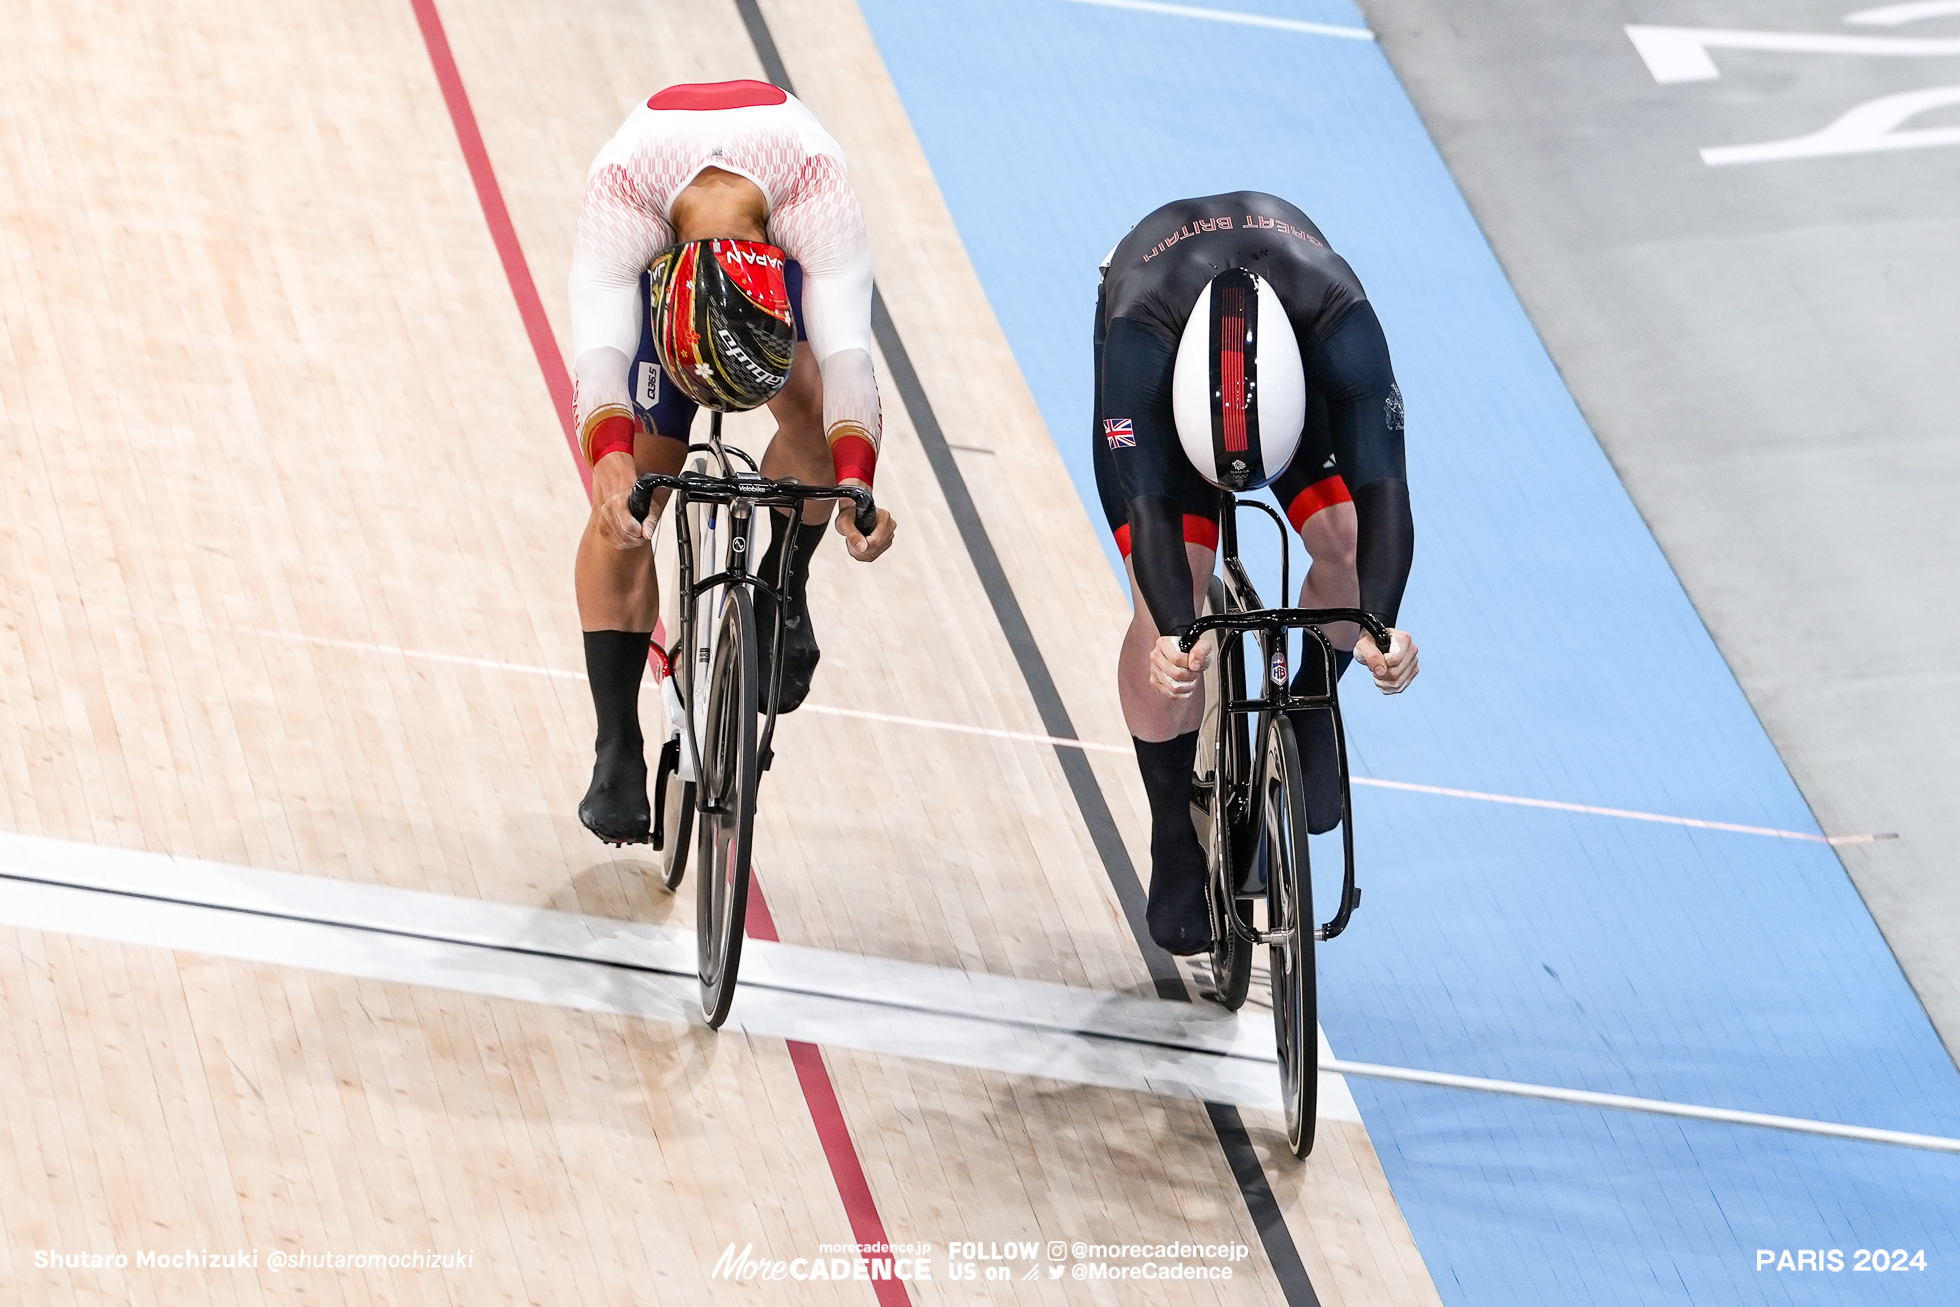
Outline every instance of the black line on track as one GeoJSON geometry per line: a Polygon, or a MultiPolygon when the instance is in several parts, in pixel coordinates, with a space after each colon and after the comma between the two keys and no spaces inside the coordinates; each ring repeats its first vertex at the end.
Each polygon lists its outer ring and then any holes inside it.
{"type": "MultiPolygon", "coordinates": [[[[1079,742],[1072,722],[902,340],[878,290],[873,288],[873,332],[982,584],[1041,716],[1046,735],[1079,742]]],[[[1188,1002],[1188,993],[1174,960],[1150,938],[1145,919],[1146,896],[1099,785],[1083,751],[1055,745],[1055,751],[1160,998],[1188,1002]]],[[[770,82],[793,95],[793,85],[757,0],[734,0],[770,82]]]]}
{"type": "Polygon", "coordinates": [[[758,0],[734,0],[765,73],[770,83],[793,95],[794,89],[767,22],[760,10],[758,0]]]}
{"type": "Polygon", "coordinates": [[[1319,1300],[1292,1239],[1280,1208],[1236,1106],[1206,1101],[1205,1108],[1227,1158],[1289,1307],[1320,1307],[1319,1300]]]}
{"type": "MultiPolygon", "coordinates": [[[[1049,735],[1071,741],[1079,738],[913,365],[879,291],[874,287],[873,332],[971,559],[1049,735]]],[[[1145,920],[1146,897],[1085,751],[1059,744],[1053,748],[1160,998],[1189,1002],[1189,994],[1173,959],[1151,940],[1145,920]]],[[[1318,1300],[1236,1107],[1208,1102],[1205,1106],[1289,1306],[1320,1307],[1318,1300]]],[[[769,82],[794,95],[794,86],[757,0],[734,0],[769,82]]]]}
{"type": "MultiPolygon", "coordinates": [[[[0,879],[132,900],[368,934],[554,961],[584,964],[651,976],[696,981],[695,970],[579,953],[509,941],[489,941],[407,928],[255,907],[83,883],[5,870],[0,879]]],[[[738,978],[738,987],[981,1024],[1010,1027],[1115,1045],[1265,1065],[1266,1059],[1179,1042],[1003,1016],[978,1015],[889,998],[846,995],[808,986],[738,978]]]]}
{"type": "MultiPolygon", "coordinates": [[[[1045,735],[1075,742],[1079,737],[958,466],[879,291],[873,290],[873,329],[894,384],[910,416],[980,580],[1042,720],[1045,735]]],[[[1085,751],[1068,745],[1052,746],[1160,998],[1188,1002],[1188,993],[1174,960],[1150,938],[1145,919],[1146,896],[1085,751]]]]}

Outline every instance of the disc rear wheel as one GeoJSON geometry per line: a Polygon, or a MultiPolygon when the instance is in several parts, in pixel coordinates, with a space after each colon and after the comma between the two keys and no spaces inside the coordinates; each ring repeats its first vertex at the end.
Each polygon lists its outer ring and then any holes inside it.
{"type": "Polygon", "coordinates": [[[733,999],[744,933],[757,783],[758,652],[754,612],[748,590],[740,585],[727,587],[707,688],[708,698],[695,796],[698,822],[697,913],[698,965],[703,1016],[710,1027],[722,1025],[733,999]]]}

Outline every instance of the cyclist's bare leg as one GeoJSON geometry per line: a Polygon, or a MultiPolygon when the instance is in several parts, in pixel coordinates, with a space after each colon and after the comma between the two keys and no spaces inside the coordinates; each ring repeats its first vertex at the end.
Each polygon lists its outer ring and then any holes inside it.
{"type": "MultiPolygon", "coordinates": [[[[1149,742],[1167,741],[1196,730],[1204,715],[1203,689],[1185,699],[1170,699],[1150,684],[1149,655],[1160,633],[1136,584],[1133,566],[1129,575],[1134,599],[1133,617],[1119,652],[1118,690],[1125,721],[1134,737],[1149,742]]],[[[1187,542],[1185,546],[1193,578],[1194,610],[1201,612],[1212,573],[1214,550],[1187,542]]]]}
{"type": "MultiPolygon", "coordinates": [[[[652,552],[643,542],[623,550],[608,538],[601,516],[607,499],[616,490],[615,481],[630,489],[623,458],[608,456],[595,471],[593,508],[579,543],[575,565],[575,589],[582,630],[652,631],[659,617],[659,599],[652,552]]],[[[685,455],[685,442],[642,433],[636,436],[632,473],[658,472],[673,476],[680,471],[685,455]]],[[[648,523],[656,522],[668,498],[666,490],[656,492],[648,523]]]]}
{"type": "MultiPolygon", "coordinates": [[[[1357,517],[1352,502],[1344,501],[1322,509],[1304,522],[1299,533],[1312,561],[1301,589],[1298,605],[1303,608],[1356,607],[1360,601],[1356,568],[1357,517]]],[[[1351,651],[1360,631],[1354,623],[1336,623],[1324,629],[1337,651],[1351,651]]]]}
{"type": "MultiPolygon", "coordinates": [[[[807,342],[798,342],[788,382],[767,406],[779,426],[761,461],[762,474],[773,479],[793,477],[808,485],[831,485],[835,483],[834,467],[822,420],[822,386],[817,362],[807,342]]],[[[827,522],[829,505],[821,500],[805,504],[802,514],[803,523],[827,522]]]]}
{"type": "MultiPolygon", "coordinates": [[[[1182,699],[1167,698],[1150,680],[1150,657],[1160,632],[1136,583],[1132,567],[1133,617],[1119,653],[1118,688],[1125,719],[1134,738],[1140,773],[1151,810],[1151,864],[1146,919],[1153,941],[1174,954],[1189,955],[1209,948],[1212,934],[1206,899],[1206,861],[1190,816],[1190,780],[1205,703],[1202,680],[1197,691],[1182,699]]],[[[1194,611],[1202,611],[1215,551],[1187,542],[1185,547],[1193,582],[1194,611]]]]}

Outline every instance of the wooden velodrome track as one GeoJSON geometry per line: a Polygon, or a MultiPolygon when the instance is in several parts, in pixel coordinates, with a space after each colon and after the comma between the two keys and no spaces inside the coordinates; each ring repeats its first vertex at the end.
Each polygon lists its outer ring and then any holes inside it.
{"type": "MultiPolygon", "coordinates": [[[[585,166],[631,105],[662,84],[764,74],[732,0],[562,6],[445,0],[425,27],[413,2],[0,0],[0,496],[0,831],[638,923],[691,926],[692,893],[665,894],[646,860],[602,849],[572,815],[590,766],[591,712],[581,665],[569,573],[585,499],[439,75],[444,33],[557,347],[568,340],[562,286],[585,166]]],[[[1202,1102],[836,1047],[799,1062],[784,1040],[9,924],[0,961],[7,1038],[0,1039],[0,1299],[22,1303],[869,1301],[873,1284],[738,1284],[709,1278],[727,1243],[790,1259],[860,1234],[866,1197],[890,1240],[935,1244],[936,1279],[907,1285],[911,1300],[1286,1301],[1228,1155],[1202,1102]],[[947,1241],[1243,1242],[1253,1250],[1231,1282],[1155,1285],[946,1281],[947,1241]],[[271,1251],[399,1252],[472,1249],[468,1268],[271,1270],[271,1251]],[[37,1267],[36,1254],[259,1249],[257,1268],[37,1267]]],[[[812,706],[784,723],[764,794],[756,870],[780,937],[798,945],[1115,993],[1156,993],[1054,748],[848,715],[849,711],[1049,734],[882,357],[887,432],[878,493],[902,520],[897,547],[873,568],[819,553],[813,588],[825,655],[812,706]]],[[[761,5],[798,91],[843,143],[869,213],[883,296],[1068,713],[1085,741],[1125,742],[1109,676],[1127,608],[971,268],[872,42],[850,0],[761,5]]],[[[1327,1118],[1308,1164],[1286,1158],[1276,1117],[1248,1108],[1242,1119],[1320,1303],[1425,1304],[1436,1295],[1358,1122],[1327,1118]]],[[[1137,867],[1147,867],[1146,811],[1127,750],[1084,752],[1137,867]]]]}

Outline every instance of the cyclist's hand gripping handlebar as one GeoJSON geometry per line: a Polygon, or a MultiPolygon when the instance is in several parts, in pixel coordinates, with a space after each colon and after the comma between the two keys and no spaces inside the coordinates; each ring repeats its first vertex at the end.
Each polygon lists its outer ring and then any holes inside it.
{"type": "Polygon", "coordinates": [[[652,478],[652,474],[644,474],[637,479],[628,499],[628,511],[635,521],[643,523],[651,510],[653,494],[658,485],[652,478]]]}
{"type": "Polygon", "coordinates": [[[871,491],[865,488],[852,486],[837,487],[840,495],[849,497],[855,505],[853,520],[859,534],[868,538],[877,527],[878,519],[877,511],[871,491]]]}

